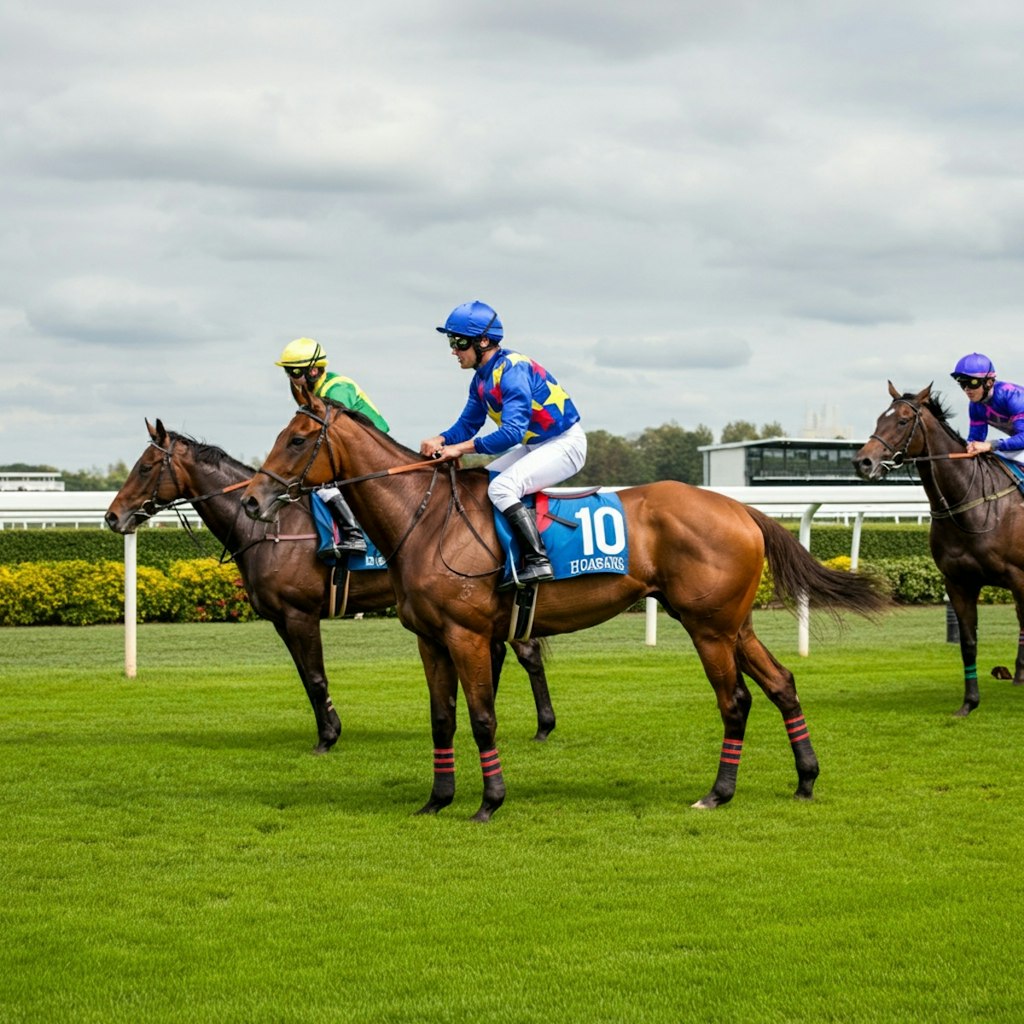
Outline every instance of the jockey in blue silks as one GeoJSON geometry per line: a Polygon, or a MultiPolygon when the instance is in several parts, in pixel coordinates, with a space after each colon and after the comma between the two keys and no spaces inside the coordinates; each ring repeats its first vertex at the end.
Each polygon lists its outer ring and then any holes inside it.
{"type": "Polygon", "coordinates": [[[452,352],[463,369],[473,370],[468,399],[458,421],[441,433],[421,442],[420,453],[431,457],[451,457],[471,453],[500,455],[487,466],[494,475],[488,487],[489,498],[510,524],[524,553],[524,568],[518,575],[520,584],[553,579],[553,572],[534,518],[522,502],[523,496],[557,484],[579,472],[586,460],[587,442],[575,404],[553,375],[533,359],[502,347],[503,325],[492,307],[476,300],[456,307],[437,331],[446,335],[452,352]],[[494,432],[476,437],[488,416],[499,426],[494,432]]]}
{"type": "Polygon", "coordinates": [[[975,352],[964,356],[957,363],[951,376],[964,391],[969,401],[969,426],[967,450],[972,455],[991,451],[1006,459],[1024,463],[1024,388],[1016,384],[996,379],[996,371],[990,359],[983,354],[975,352]],[[1005,435],[990,442],[987,438],[990,426],[1005,435]]]}

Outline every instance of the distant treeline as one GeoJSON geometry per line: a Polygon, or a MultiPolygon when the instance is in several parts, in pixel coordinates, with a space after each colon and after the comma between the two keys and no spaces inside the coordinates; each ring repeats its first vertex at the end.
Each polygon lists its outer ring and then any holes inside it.
{"type": "Polygon", "coordinates": [[[59,470],[51,465],[33,465],[22,463],[0,465],[0,472],[39,472],[58,473],[65,486],[65,491],[97,491],[118,490],[127,478],[129,468],[122,460],[108,466],[105,472],[96,467],[89,470],[71,471],[59,470]]]}
{"type": "MultiPolygon", "coordinates": [[[[588,448],[587,461],[582,471],[566,482],[567,486],[602,485],[636,485],[661,480],[674,480],[700,485],[703,479],[702,455],[698,447],[714,443],[713,432],[703,424],[691,430],[670,422],[658,427],[648,428],[638,434],[624,437],[598,429],[587,430],[588,448]]],[[[786,436],[778,423],[766,424],[759,429],[748,421],[737,421],[728,424],[722,431],[721,443],[786,436]]]]}
{"type": "MultiPolygon", "coordinates": [[[[672,479],[694,484],[702,483],[702,457],[697,447],[714,443],[712,430],[701,424],[691,431],[672,421],[659,427],[647,428],[637,435],[619,436],[600,429],[587,430],[588,450],[587,463],[582,471],[566,483],[570,485],[633,485],[665,479],[672,479]]],[[[102,470],[97,467],[76,471],[59,470],[54,466],[17,463],[0,466],[0,472],[58,472],[68,491],[118,490],[126,479],[130,468],[121,460],[102,470]]],[[[779,423],[766,423],[759,429],[749,421],[734,421],[725,426],[720,439],[721,443],[786,436],[779,423]]],[[[465,464],[484,464],[488,459],[472,457],[463,460],[465,464]]]]}

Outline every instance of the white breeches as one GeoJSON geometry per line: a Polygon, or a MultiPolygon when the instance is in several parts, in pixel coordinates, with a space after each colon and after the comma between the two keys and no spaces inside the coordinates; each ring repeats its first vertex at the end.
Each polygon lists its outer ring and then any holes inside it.
{"type": "Polygon", "coordinates": [[[577,423],[561,434],[547,441],[532,446],[520,445],[505,453],[488,465],[489,471],[498,473],[488,485],[488,495],[495,506],[503,513],[521,500],[523,496],[556,485],[577,473],[586,461],[587,439],[582,427],[577,423]]]}

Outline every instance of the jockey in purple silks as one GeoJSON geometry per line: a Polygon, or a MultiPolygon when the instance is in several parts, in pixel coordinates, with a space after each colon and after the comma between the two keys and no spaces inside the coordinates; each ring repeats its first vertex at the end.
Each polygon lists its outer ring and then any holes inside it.
{"type": "Polygon", "coordinates": [[[996,379],[996,371],[988,356],[975,352],[964,356],[957,363],[951,376],[964,391],[969,401],[969,426],[967,450],[972,455],[991,451],[1008,460],[1024,462],[1024,388],[1016,384],[996,379]],[[990,426],[1005,435],[990,442],[987,438],[990,426]]]}

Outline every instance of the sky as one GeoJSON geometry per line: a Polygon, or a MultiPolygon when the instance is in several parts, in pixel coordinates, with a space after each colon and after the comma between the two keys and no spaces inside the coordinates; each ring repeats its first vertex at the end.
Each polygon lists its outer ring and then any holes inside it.
{"type": "MultiPolygon", "coordinates": [[[[1004,0],[772,0],[509,0],[380,0],[375,4],[194,0],[161,5],[114,0],[5,0],[0,10],[0,464],[21,462],[74,470],[134,462],[147,443],[146,417],[219,446],[258,465],[294,411],[284,374],[273,362],[292,337],[315,337],[330,354],[330,370],[355,378],[411,448],[457,419],[469,382],[434,329],[457,304],[479,298],[499,311],[508,346],[543,363],[573,397],[587,428],[627,436],[670,422],[715,433],[734,420],[779,424],[794,437],[815,420],[865,438],[888,403],[886,381],[916,392],[932,381],[950,393],[949,370],[965,351],[987,352],[1005,379],[1024,380],[1024,6],[1004,0]]],[[[965,402],[955,394],[956,423],[965,433],[965,402]]]]}

